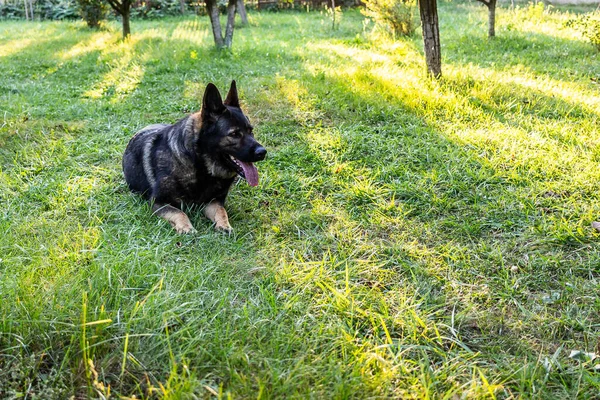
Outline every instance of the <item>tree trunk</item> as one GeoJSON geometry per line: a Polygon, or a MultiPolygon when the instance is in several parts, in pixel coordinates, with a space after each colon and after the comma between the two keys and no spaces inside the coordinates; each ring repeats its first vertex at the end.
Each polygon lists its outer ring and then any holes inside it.
{"type": "Polygon", "coordinates": [[[186,14],[185,13],[186,6],[185,1],[186,0],[180,0],[180,10],[182,15],[186,14]]]}
{"type": "Polygon", "coordinates": [[[332,18],[332,30],[335,30],[335,25],[336,21],[335,14],[335,0],[331,0],[331,4],[332,18]]]}
{"type": "Polygon", "coordinates": [[[117,14],[121,16],[122,20],[123,39],[129,38],[131,30],[130,27],[130,16],[131,0],[123,0],[120,2],[117,0],[107,0],[109,4],[117,14]]]}
{"type": "Polygon", "coordinates": [[[488,37],[491,38],[495,37],[495,17],[497,0],[476,0],[484,4],[488,9],[488,37]]]}
{"type": "Polygon", "coordinates": [[[229,0],[227,10],[228,11],[226,28],[225,39],[225,47],[231,48],[234,30],[235,17],[236,5],[237,0],[229,0]]]}
{"type": "Polygon", "coordinates": [[[216,5],[216,0],[207,0],[206,2],[207,12],[209,16],[211,23],[213,34],[215,44],[217,48],[223,48],[224,44],[219,16],[219,11],[217,3],[216,5]]]}
{"type": "Polygon", "coordinates": [[[439,34],[439,28],[437,12],[437,4],[436,0],[420,0],[419,3],[420,14],[422,25],[424,44],[424,49],[427,67],[428,71],[428,75],[432,76],[437,79],[441,77],[441,50],[439,34]]]}
{"type": "Polygon", "coordinates": [[[131,30],[130,29],[130,9],[128,5],[127,9],[123,9],[122,15],[123,39],[127,39],[130,35],[131,30]]]}
{"type": "Polygon", "coordinates": [[[495,20],[496,4],[496,0],[489,0],[489,3],[487,4],[489,16],[488,25],[488,37],[490,38],[495,37],[495,20]]]}
{"type": "Polygon", "coordinates": [[[33,1],[31,0],[24,0],[25,12],[25,14],[26,20],[30,20],[33,21],[34,19],[34,12],[33,1]]]}
{"type": "Polygon", "coordinates": [[[247,25],[248,23],[247,15],[245,6],[244,1],[245,0],[238,0],[236,5],[236,9],[239,15],[240,15],[241,21],[243,25],[247,25]]]}

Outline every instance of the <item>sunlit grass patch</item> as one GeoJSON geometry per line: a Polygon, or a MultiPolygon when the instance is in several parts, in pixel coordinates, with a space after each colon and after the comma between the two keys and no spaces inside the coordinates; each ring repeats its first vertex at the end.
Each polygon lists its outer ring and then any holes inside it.
{"type": "Polygon", "coordinates": [[[60,56],[64,59],[76,58],[93,51],[106,49],[106,47],[114,44],[115,38],[114,34],[110,32],[99,32],[92,36],[88,40],[78,43],[69,49],[63,52],[60,56]]]}
{"type": "MultiPolygon", "coordinates": [[[[134,58],[134,54],[133,49],[138,40],[130,40],[117,45],[105,46],[102,48],[101,59],[105,62],[110,71],[101,76],[97,84],[91,89],[83,93],[83,97],[93,99],[97,99],[103,96],[112,97],[114,101],[118,101],[135,90],[143,78],[144,68],[134,58]]],[[[144,38],[157,36],[151,35],[143,35],[144,38]]]]}

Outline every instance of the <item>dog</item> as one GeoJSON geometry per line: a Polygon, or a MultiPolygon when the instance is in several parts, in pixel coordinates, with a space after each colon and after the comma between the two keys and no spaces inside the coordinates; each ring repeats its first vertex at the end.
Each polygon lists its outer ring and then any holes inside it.
{"type": "Polygon", "coordinates": [[[257,169],[254,163],[265,159],[267,151],[254,137],[252,125],[240,107],[236,82],[232,82],[224,102],[215,84],[209,83],[205,89],[201,110],[186,117],[173,124],[156,124],[145,127],[134,135],[127,145],[122,162],[125,180],[132,191],[143,195],[150,202],[153,213],[167,220],[178,233],[194,233],[195,229],[182,209],[183,204],[204,205],[204,215],[213,222],[216,230],[228,233],[232,231],[224,205],[229,189],[238,175],[244,178],[250,186],[257,186],[259,178],[257,169]]]}

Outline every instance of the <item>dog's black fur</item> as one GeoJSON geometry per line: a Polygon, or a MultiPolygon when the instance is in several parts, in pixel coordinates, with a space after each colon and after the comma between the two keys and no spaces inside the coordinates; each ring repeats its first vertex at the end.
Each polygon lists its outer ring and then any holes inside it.
{"type": "Polygon", "coordinates": [[[123,168],[126,181],[131,190],[142,194],[151,202],[153,212],[169,221],[179,233],[187,233],[194,230],[187,216],[181,209],[182,204],[205,204],[205,215],[214,222],[217,230],[232,231],[223,205],[229,190],[237,175],[243,176],[252,187],[258,185],[258,174],[252,163],[263,160],[266,155],[266,149],[255,140],[250,122],[241,110],[235,81],[233,81],[224,103],[218,90],[211,82],[206,88],[201,111],[190,115],[172,125],[158,124],[145,127],[130,140],[123,158],[123,168]]]}

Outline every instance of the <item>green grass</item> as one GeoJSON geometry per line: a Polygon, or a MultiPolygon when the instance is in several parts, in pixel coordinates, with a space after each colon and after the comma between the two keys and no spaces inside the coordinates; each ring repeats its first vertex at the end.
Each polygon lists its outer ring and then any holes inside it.
{"type": "Polygon", "coordinates": [[[590,223],[600,216],[599,53],[564,23],[570,16],[566,10],[547,12],[535,7],[499,10],[496,40],[488,41],[484,6],[444,2],[440,7],[444,79],[435,83],[426,78],[420,37],[393,41],[374,36],[358,11],[345,11],[339,30],[332,32],[325,13],[252,13],[250,26],[236,30],[232,52],[213,51],[207,17],[132,22],[132,40],[122,43],[117,22],[104,31],[88,31],[81,22],[0,22],[0,398],[134,397],[139,398],[495,398],[597,398],[600,388],[599,362],[570,356],[572,350],[600,353],[600,245],[590,223]],[[127,190],[120,169],[121,154],[134,131],[150,123],[175,121],[198,108],[205,84],[212,81],[223,89],[236,78],[246,110],[270,156],[259,167],[261,182],[257,189],[242,183],[233,188],[227,207],[235,234],[230,237],[216,233],[197,209],[189,213],[198,234],[179,237],[165,221],[152,216],[148,205],[127,190]]]}

